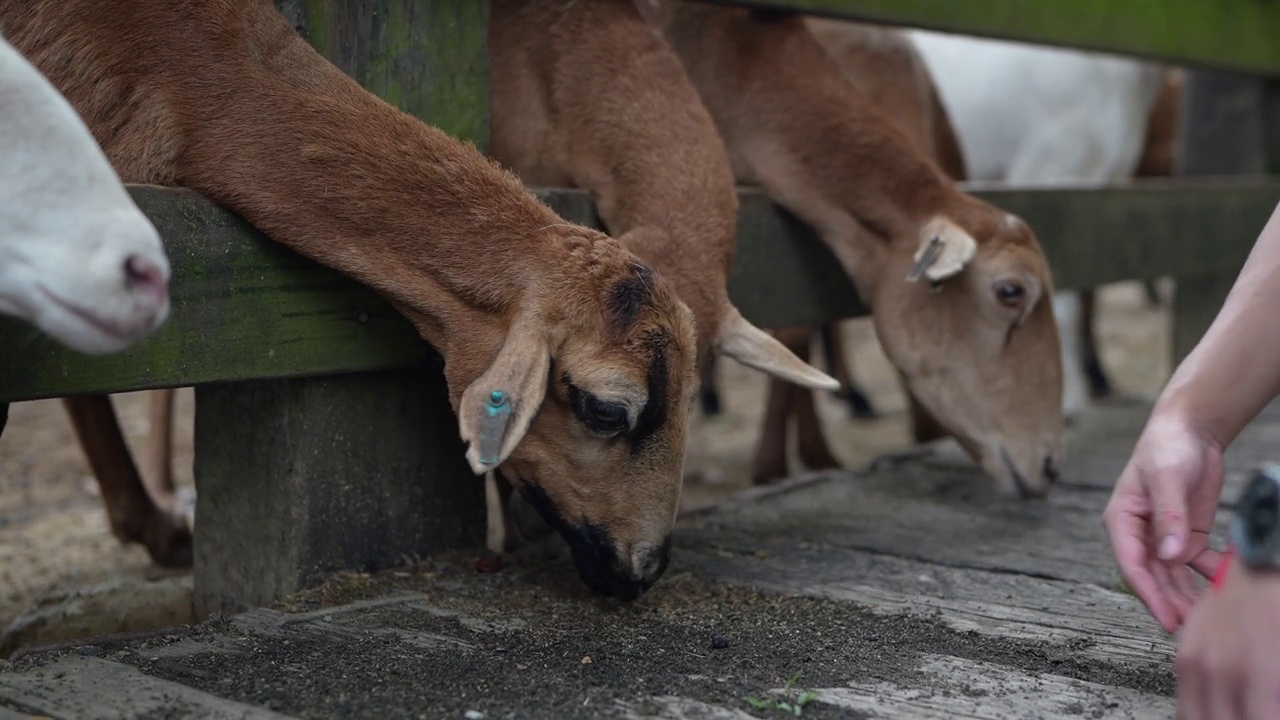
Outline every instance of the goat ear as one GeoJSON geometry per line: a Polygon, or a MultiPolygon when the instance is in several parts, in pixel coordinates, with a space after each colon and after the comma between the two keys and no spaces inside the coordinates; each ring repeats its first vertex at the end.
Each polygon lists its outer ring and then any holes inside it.
{"type": "Polygon", "coordinates": [[[839,382],[801,360],[774,337],[748,322],[735,307],[730,306],[722,318],[715,344],[719,352],[745,365],[762,371],[768,374],[807,388],[834,391],[840,388],[839,382]]]}
{"type": "Polygon", "coordinates": [[[496,467],[506,460],[525,434],[545,397],[550,365],[549,350],[540,333],[517,322],[513,326],[492,365],[463,392],[458,411],[461,436],[468,445],[466,457],[474,473],[480,475],[496,467]]]}
{"type": "Polygon", "coordinates": [[[968,262],[976,255],[977,245],[975,239],[960,227],[945,219],[937,219],[926,225],[924,236],[919,247],[914,255],[915,264],[906,279],[910,282],[916,282],[923,276],[936,283],[960,273],[968,262]]]}

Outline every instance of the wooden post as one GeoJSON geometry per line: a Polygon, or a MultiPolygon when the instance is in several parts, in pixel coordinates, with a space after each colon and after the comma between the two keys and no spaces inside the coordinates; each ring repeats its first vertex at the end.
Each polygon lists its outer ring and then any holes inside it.
{"type": "MultiPolygon", "coordinates": [[[[1267,84],[1263,78],[1202,70],[1188,70],[1182,103],[1176,174],[1184,177],[1265,173],[1268,166],[1267,84]]],[[[1175,367],[1193,349],[1215,318],[1236,278],[1236,273],[1215,275],[1178,277],[1173,305],[1172,350],[1175,367]]]]}
{"type": "MultiPolygon", "coordinates": [[[[195,474],[198,495],[195,538],[194,601],[198,617],[267,604],[341,569],[372,571],[398,563],[407,556],[466,546],[481,547],[484,536],[483,483],[469,472],[438,359],[434,365],[407,370],[196,386],[195,474]]],[[[282,0],[276,5],[317,50],[376,94],[461,139],[483,146],[487,133],[487,3],[474,0],[282,0]]]]}

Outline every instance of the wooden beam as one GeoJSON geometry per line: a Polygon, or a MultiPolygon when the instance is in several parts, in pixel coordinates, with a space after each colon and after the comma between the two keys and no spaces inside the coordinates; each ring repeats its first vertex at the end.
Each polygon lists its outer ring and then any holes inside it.
{"type": "Polygon", "coordinates": [[[483,148],[488,136],[488,105],[487,0],[471,0],[467,2],[425,2],[418,0],[276,0],[276,6],[317,51],[364,87],[384,100],[455,137],[483,148]]]}
{"type": "Polygon", "coordinates": [[[720,4],[793,11],[874,22],[1146,57],[1173,63],[1271,75],[1280,74],[1280,45],[1273,41],[1280,32],[1280,4],[1248,0],[1123,0],[949,0],[706,0],[720,4]]]}
{"type": "MultiPolygon", "coordinates": [[[[1268,87],[1274,85],[1259,78],[1202,70],[1187,72],[1181,110],[1176,172],[1183,180],[1211,175],[1246,175],[1264,172],[1268,166],[1268,87]]],[[[1191,352],[1215,319],[1233,285],[1236,275],[1210,272],[1192,273],[1178,280],[1174,296],[1171,341],[1172,360],[1175,366],[1191,352]]],[[[1254,238],[1263,227],[1260,223],[1254,233],[1254,238]]]]}
{"type": "MultiPolygon", "coordinates": [[[[25,324],[0,319],[0,402],[109,390],[122,391],[238,380],[311,376],[406,367],[427,358],[431,351],[406,322],[372,291],[269,240],[230,213],[188,190],[133,186],[130,193],[162,232],[174,269],[172,317],[158,333],[118,356],[88,357],[63,349],[25,324]]],[[[966,186],[972,193],[1025,218],[1036,229],[1061,288],[1164,275],[1235,275],[1280,195],[1280,179],[1197,180],[1179,184],[1156,181],[1108,189],[1015,190],[966,186]]],[[[730,280],[730,294],[749,319],[768,328],[863,315],[866,311],[831,254],[806,227],[773,205],[758,190],[740,190],[739,248],[730,280]]],[[[599,227],[599,221],[586,192],[556,190],[535,193],[568,220],[599,227]]]]}

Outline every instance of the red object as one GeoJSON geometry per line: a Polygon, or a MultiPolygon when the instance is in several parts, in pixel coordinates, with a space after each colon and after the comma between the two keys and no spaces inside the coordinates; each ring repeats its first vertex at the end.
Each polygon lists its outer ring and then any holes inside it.
{"type": "Polygon", "coordinates": [[[1219,565],[1211,582],[1211,585],[1215,590],[1221,587],[1225,581],[1228,569],[1234,557],[1234,548],[1229,547],[1222,554],[1219,565]]]}
{"type": "Polygon", "coordinates": [[[476,561],[476,571],[483,573],[495,573],[500,571],[504,565],[501,557],[490,552],[484,552],[476,561]]]}

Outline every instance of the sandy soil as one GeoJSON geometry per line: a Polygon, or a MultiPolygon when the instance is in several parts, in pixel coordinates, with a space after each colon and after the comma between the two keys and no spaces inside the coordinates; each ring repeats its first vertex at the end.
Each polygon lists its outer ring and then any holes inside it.
{"type": "MultiPolygon", "coordinates": [[[[59,401],[38,401],[14,405],[0,447],[0,629],[25,626],[28,639],[52,640],[71,626],[97,632],[117,632],[187,620],[190,575],[153,569],[141,547],[123,547],[111,537],[94,482],[59,401]]],[[[719,371],[725,414],[713,419],[695,420],[683,506],[694,507],[747,487],[766,386],[759,374],[727,361],[719,371]]],[[[831,446],[848,468],[864,464],[875,456],[904,447],[909,442],[904,403],[893,372],[880,351],[867,320],[849,321],[847,350],[855,373],[884,417],[873,421],[851,421],[846,407],[828,396],[818,400],[831,446]]],[[[1102,293],[1101,330],[1104,359],[1121,394],[1148,397],[1157,392],[1169,373],[1168,307],[1150,308],[1138,284],[1127,283],[1109,287],[1102,293]]],[[[175,461],[178,485],[191,488],[193,394],[188,388],[178,393],[175,461]]],[[[147,399],[143,393],[115,397],[128,440],[139,451],[147,431],[147,399]]]]}

